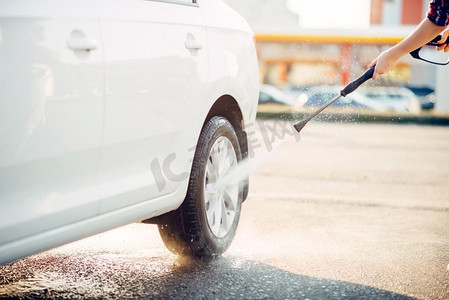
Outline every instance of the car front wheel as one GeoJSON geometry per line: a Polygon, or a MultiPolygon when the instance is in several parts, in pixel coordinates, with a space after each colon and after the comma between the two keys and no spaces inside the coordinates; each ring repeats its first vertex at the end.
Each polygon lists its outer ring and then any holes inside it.
{"type": "Polygon", "coordinates": [[[238,175],[236,167],[241,160],[241,152],[238,140],[233,126],[223,117],[214,117],[207,122],[203,128],[197,145],[192,168],[187,195],[182,205],[176,210],[165,215],[158,227],[161,236],[165,244],[172,253],[197,257],[212,257],[221,255],[230,245],[235,234],[240,216],[243,193],[243,184],[238,175]]]}

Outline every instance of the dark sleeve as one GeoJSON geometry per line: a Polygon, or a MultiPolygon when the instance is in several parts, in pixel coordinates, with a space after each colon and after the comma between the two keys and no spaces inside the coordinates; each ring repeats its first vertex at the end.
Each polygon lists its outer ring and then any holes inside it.
{"type": "Polygon", "coordinates": [[[429,5],[429,9],[428,11],[427,18],[435,24],[439,26],[445,26],[449,25],[449,0],[432,0],[429,5]]]}

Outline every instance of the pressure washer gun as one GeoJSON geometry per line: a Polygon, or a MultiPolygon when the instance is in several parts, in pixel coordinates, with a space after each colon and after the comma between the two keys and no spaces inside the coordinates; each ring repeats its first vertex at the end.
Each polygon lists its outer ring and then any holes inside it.
{"type": "MultiPolygon", "coordinates": [[[[338,95],[322,106],[316,111],[312,113],[308,116],[299,122],[293,125],[293,126],[299,133],[307,123],[314,118],[325,109],[334,103],[342,97],[344,97],[356,90],[358,87],[368,80],[371,79],[374,73],[375,65],[369,69],[364,72],[361,76],[348,84],[341,90],[339,95],[338,95]]],[[[440,61],[442,62],[433,61],[422,56],[421,51],[424,46],[440,46],[445,44],[449,44],[449,37],[443,43],[441,42],[442,36],[440,35],[422,47],[420,47],[409,53],[413,58],[418,59],[424,61],[428,63],[439,65],[449,65],[449,58],[447,58],[447,61],[440,61]]]]}
{"type": "MultiPolygon", "coordinates": [[[[448,65],[449,63],[449,59],[448,57],[446,61],[439,62],[430,60],[423,58],[420,54],[420,52],[423,47],[420,47],[409,53],[411,56],[416,59],[422,60],[428,63],[439,65],[448,65]]],[[[445,42],[442,43],[441,40],[442,36],[440,35],[425,45],[426,46],[440,46],[445,44],[449,44],[449,37],[447,38],[445,42]]]]}

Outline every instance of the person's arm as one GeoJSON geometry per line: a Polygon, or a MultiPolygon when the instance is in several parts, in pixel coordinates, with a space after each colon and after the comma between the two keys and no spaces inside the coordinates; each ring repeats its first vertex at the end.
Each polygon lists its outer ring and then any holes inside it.
{"type": "MultiPolygon", "coordinates": [[[[428,19],[426,17],[411,34],[399,43],[391,48],[381,53],[375,60],[370,63],[369,67],[376,65],[372,79],[376,80],[378,76],[388,72],[393,69],[399,59],[403,56],[424,45],[433,39],[444,30],[446,26],[438,26],[428,19]]],[[[449,49],[447,45],[439,47],[447,52],[449,49]]],[[[445,30],[444,34],[449,36],[449,31],[445,30]]]]}

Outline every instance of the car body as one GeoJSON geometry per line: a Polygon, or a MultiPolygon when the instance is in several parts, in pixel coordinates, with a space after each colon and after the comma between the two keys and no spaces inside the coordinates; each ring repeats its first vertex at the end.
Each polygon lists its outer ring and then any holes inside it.
{"type": "Polygon", "coordinates": [[[296,106],[298,107],[302,107],[308,99],[307,93],[310,88],[313,88],[313,85],[303,85],[287,84],[282,88],[283,92],[287,94],[296,99],[296,106]]]}
{"type": "Polygon", "coordinates": [[[411,112],[415,113],[421,110],[420,103],[418,97],[410,90],[406,88],[402,87],[371,87],[361,90],[364,96],[375,101],[381,105],[382,110],[392,111],[399,112],[411,112]]]}
{"type": "MultiPolygon", "coordinates": [[[[233,148],[239,160],[247,158],[246,126],[254,122],[257,106],[259,76],[253,33],[244,19],[219,0],[44,0],[37,2],[25,0],[3,0],[0,5],[0,145],[0,264],[129,223],[167,215],[179,209],[189,191],[189,179],[198,158],[198,144],[206,126],[212,119],[226,136],[220,140],[224,146],[233,148]]],[[[239,183],[239,202],[247,196],[247,182],[239,183]]],[[[208,147],[211,158],[217,145],[218,134],[208,147]]]]}
{"type": "MultiPolygon", "coordinates": [[[[367,88],[361,88],[344,97],[343,97],[333,104],[333,107],[347,107],[377,111],[408,112],[417,112],[420,110],[419,105],[419,100],[410,90],[403,88],[375,87],[371,87],[367,88]]],[[[304,107],[315,106],[321,106],[337,95],[342,88],[337,86],[315,86],[315,87],[308,89],[306,93],[307,97],[304,107]]]]}
{"type": "Polygon", "coordinates": [[[436,94],[434,89],[430,87],[426,86],[421,86],[405,85],[404,88],[406,88],[412,91],[419,100],[421,107],[422,110],[429,110],[434,109],[436,102],[436,94]]]}
{"type": "MultiPolygon", "coordinates": [[[[333,98],[339,94],[341,88],[337,86],[315,86],[308,89],[305,93],[306,97],[303,98],[307,100],[305,100],[304,107],[319,107],[327,103],[333,98]]],[[[332,105],[332,107],[348,107],[358,109],[364,109],[373,110],[380,109],[380,105],[373,101],[371,101],[365,97],[357,91],[355,91],[345,97],[341,98],[332,105]]]]}
{"type": "Polygon", "coordinates": [[[266,84],[262,84],[260,88],[259,95],[259,104],[266,104],[270,103],[284,105],[292,107],[297,107],[299,102],[294,97],[280,89],[274,86],[266,84]]]}

